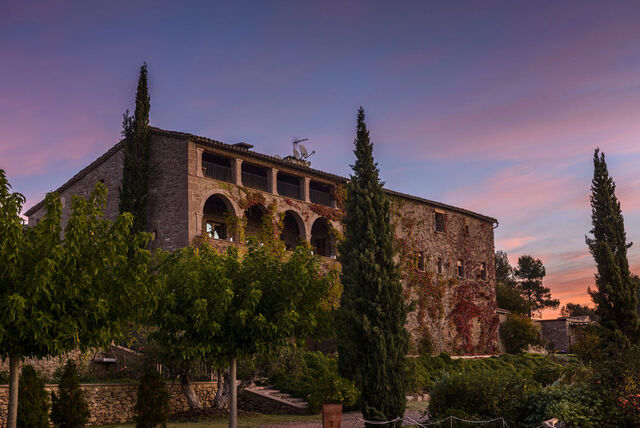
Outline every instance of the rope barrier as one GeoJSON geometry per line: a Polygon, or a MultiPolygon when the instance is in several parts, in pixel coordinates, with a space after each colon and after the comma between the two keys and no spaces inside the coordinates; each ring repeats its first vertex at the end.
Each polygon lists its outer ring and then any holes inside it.
{"type": "Polygon", "coordinates": [[[434,422],[419,422],[409,417],[404,418],[410,422],[424,428],[428,428],[428,427],[441,424],[447,421],[450,421],[450,426],[452,426],[454,420],[460,421],[465,423],[478,424],[487,424],[493,422],[501,421],[503,428],[509,428],[509,427],[505,420],[501,417],[488,420],[484,421],[476,421],[468,420],[460,418],[453,416],[448,417],[434,422]]]}

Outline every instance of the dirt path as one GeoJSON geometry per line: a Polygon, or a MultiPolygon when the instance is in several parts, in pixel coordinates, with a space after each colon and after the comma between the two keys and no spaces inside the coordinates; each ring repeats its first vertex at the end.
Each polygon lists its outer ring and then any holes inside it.
{"type": "MultiPolygon", "coordinates": [[[[322,428],[322,421],[321,416],[318,416],[318,421],[296,422],[277,424],[261,425],[260,428],[291,428],[295,427],[308,428],[322,428]]],[[[359,428],[364,427],[364,423],[362,421],[362,414],[358,412],[353,413],[347,413],[343,414],[341,426],[344,428],[359,428]]],[[[421,411],[413,409],[408,409],[405,413],[405,418],[410,418],[418,421],[421,417],[421,411]]],[[[409,421],[405,421],[405,425],[409,425],[409,421]]],[[[381,424],[381,428],[385,427],[381,424]]]]}

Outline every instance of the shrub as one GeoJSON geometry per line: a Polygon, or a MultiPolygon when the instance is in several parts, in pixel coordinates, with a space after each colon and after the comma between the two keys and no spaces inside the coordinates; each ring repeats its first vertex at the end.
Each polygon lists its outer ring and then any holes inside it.
{"type": "Polygon", "coordinates": [[[523,396],[540,388],[536,382],[529,380],[510,369],[504,368],[497,371],[493,370],[485,370],[473,373],[468,372],[456,373],[448,375],[436,383],[431,393],[431,398],[429,409],[435,419],[443,418],[451,415],[468,419],[484,420],[499,417],[510,419],[513,412],[514,397],[523,396]]]}
{"type": "Polygon", "coordinates": [[[579,356],[583,361],[588,362],[599,360],[603,357],[603,328],[599,325],[595,324],[581,327],[575,329],[575,342],[571,347],[571,351],[579,356]]]}
{"type": "Polygon", "coordinates": [[[9,382],[10,377],[8,371],[0,371],[0,384],[8,384],[9,382]]]}
{"type": "Polygon", "coordinates": [[[75,363],[73,360],[69,360],[65,366],[59,385],[58,395],[52,393],[52,406],[51,419],[55,426],[63,428],[79,428],[85,426],[89,413],[89,409],[80,386],[79,379],[75,363]]]}
{"type": "Polygon", "coordinates": [[[49,428],[49,415],[48,417],[49,403],[48,394],[46,393],[44,380],[40,377],[31,365],[23,366],[21,375],[19,381],[19,401],[17,419],[17,426],[27,428],[49,428]]]}
{"type": "Polygon", "coordinates": [[[358,390],[352,382],[339,376],[337,366],[337,357],[326,355],[320,352],[306,352],[296,348],[290,348],[285,350],[273,361],[268,364],[265,371],[270,383],[276,388],[284,392],[300,397],[304,397],[309,403],[311,412],[318,412],[322,404],[333,403],[341,403],[347,409],[355,406],[359,395],[358,390]]]}
{"type": "Polygon", "coordinates": [[[526,316],[514,314],[510,314],[505,322],[500,327],[500,336],[507,352],[513,354],[525,351],[530,345],[537,346],[543,344],[540,333],[531,320],[526,316]]]}
{"type": "Polygon", "coordinates": [[[168,416],[169,408],[169,396],[164,379],[162,377],[153,366],[149,365],[140,379],[138,390],[137,401],[134,410],[136,414],[136,428],[154,428],[159,425],[165,427],[168,416]]]}

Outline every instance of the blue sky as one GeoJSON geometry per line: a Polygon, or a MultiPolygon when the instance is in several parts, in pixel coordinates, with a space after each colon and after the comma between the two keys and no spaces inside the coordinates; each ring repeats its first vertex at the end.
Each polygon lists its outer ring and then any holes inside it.
{"type": "MultiPolygon", "coordinates": [[[[640,152],[640,3],[631,1],[497,2],[260,1],[228,2],[29,2],[6,0],[0,6],[0,163],[15,189],[27,195],[26,209],[113,145],[119,138],[122,111],[132,107],[138,69],[144,60],[149,64],[153,126],[202,135],[232,143],[245,140],[266,154],[288,154],[293,136],[310,138],[308,146],[317,151],[312,166],[346,176],[351,162],[356,108],[364,106],[382,176],[389,188],[471,209],[500,219],[495,248],[507,250],[512,260],[525,253],[541,258],[548,270],[547,284],[561,301],[588,302],[586,288],[593,283],[593,263],[583,242],[590,225],[588,196],[593,149],[602,147],[618,188],[630,241],[640,241],[640,175],[637,171],[640,152]]],[[[630,253],[633,271],[640,273],[640,252],[633,246],[630,253]]]]}

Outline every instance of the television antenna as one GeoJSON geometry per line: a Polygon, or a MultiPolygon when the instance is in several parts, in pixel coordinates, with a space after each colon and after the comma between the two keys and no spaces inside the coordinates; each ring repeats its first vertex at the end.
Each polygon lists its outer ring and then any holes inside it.
{"type": "Polygon", "coordinates": [[[300,143],[310,140],[308,138],[300,139],[294,137],[293,144],[293,148],[294,158],[307,161],[306,160],[316,152],[314,151],[309,153],[306,147],[300,143]],[[299,152],[298,149],[298,144],[299,146],[299,152]]]}

